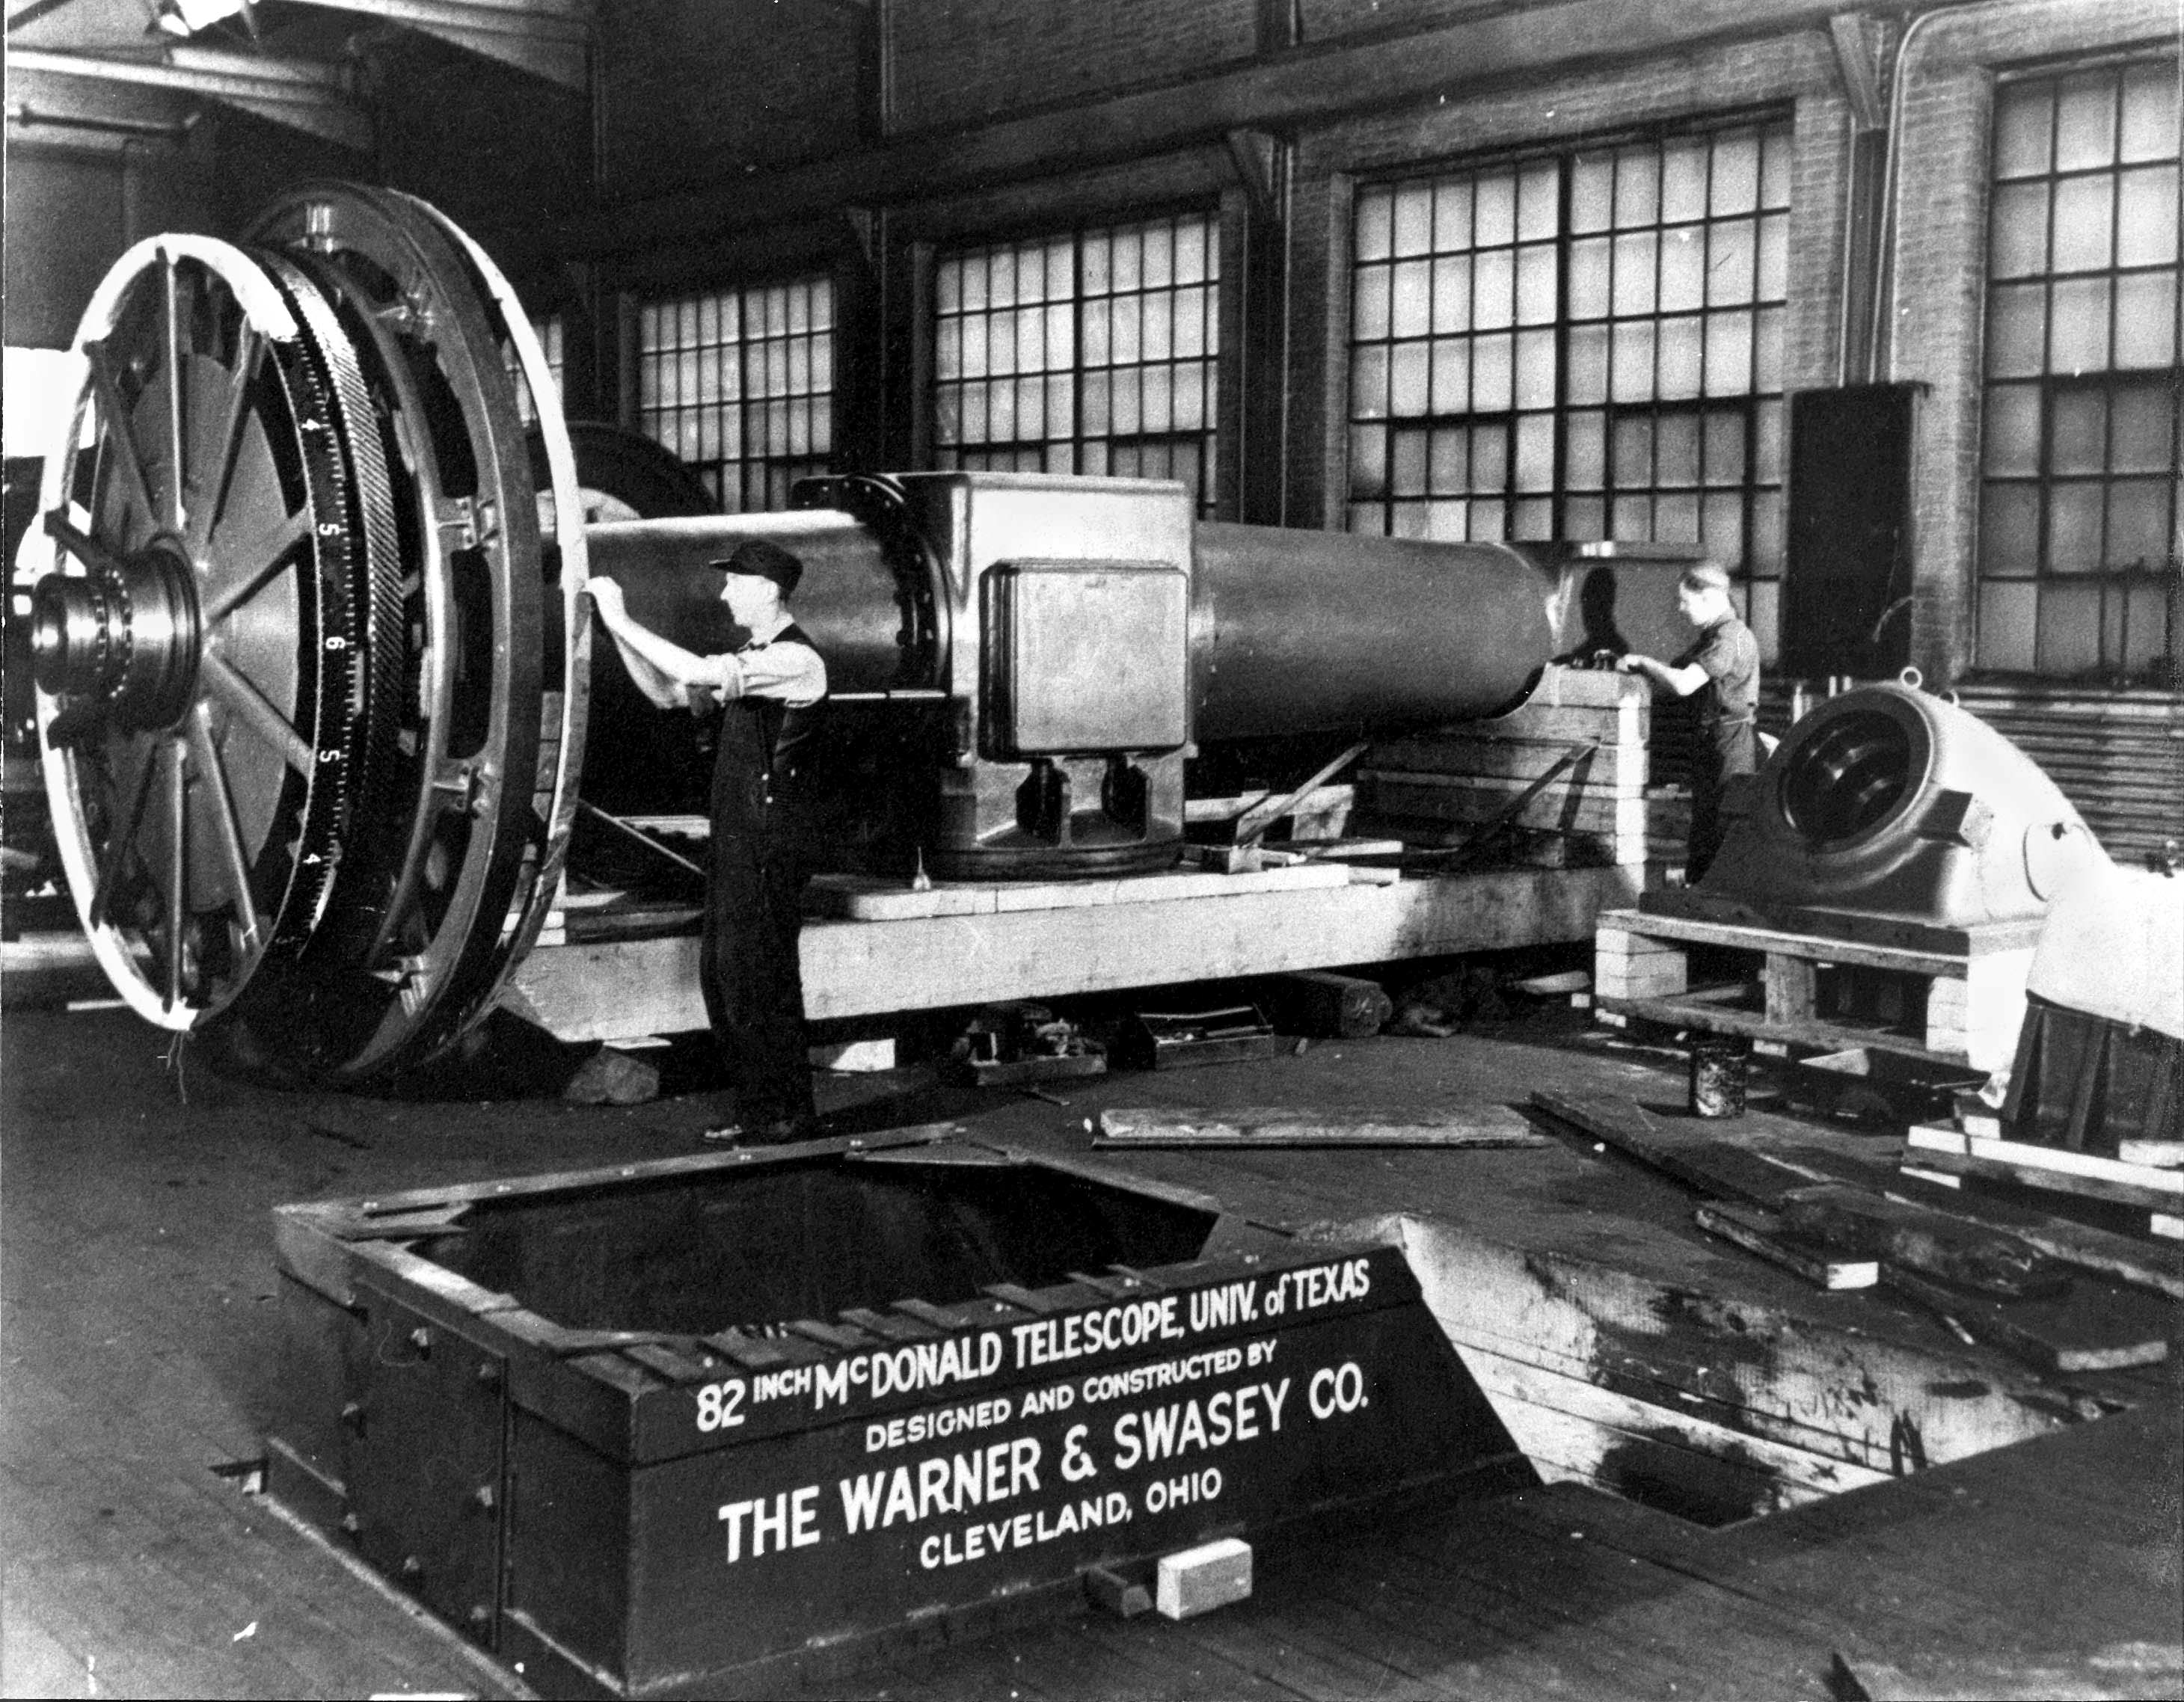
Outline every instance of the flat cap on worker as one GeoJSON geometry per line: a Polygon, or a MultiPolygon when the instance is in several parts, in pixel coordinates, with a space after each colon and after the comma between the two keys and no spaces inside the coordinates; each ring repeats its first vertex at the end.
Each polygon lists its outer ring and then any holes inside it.
{"type": "Polygon", "coordinates": [[[793,593],[803,573],[802,564],[795,555],[763,539],[744,541],[728,557],[707,563],[708,567],[727,573],[766,579],[777,585],[784,597],[793,593]]]}

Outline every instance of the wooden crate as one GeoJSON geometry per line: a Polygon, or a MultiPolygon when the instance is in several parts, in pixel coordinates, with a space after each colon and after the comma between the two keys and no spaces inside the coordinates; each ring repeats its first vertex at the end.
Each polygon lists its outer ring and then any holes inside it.
{"type": "Polygon", "coordinates": [[[2038,923],[1997,923],[1958,931],[1958,944],[1911,948],[1846,937],[1619,910],[1603,912],[1596,930],[1596,1010],[1611,1017],[1633,1017],[1826,1050],[1863,1047],[1988,1072],[2009,1065],[2025,1011],[2025,986],[2038,923]],[[1708,948],[1731,971],[1695,986],[1691,960],[1696,948],[1708,948]]]}
{"type": "Polygon", "coordinates": [[[1416,846],[1459,844],[1497,820],[1576,745],[1595,742],[1597,747],[1553,778],[1506,821],[1496,846],[1496,859],[1539,865],[1640,865],[1648,860],[1649,840],[1662,837],[1658,802],[1648,798],[1651,692],[1644,680],[1634,676],[1550,666],[1528,702],[1503,717],[1407,737],[1375,748],[1357,775],[1359,815],[1376,832],[1392,832],[1416,846]]]}

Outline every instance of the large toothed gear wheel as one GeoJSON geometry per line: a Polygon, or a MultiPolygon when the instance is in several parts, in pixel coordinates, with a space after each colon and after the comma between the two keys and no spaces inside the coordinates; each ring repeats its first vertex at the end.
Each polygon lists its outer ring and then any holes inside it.
{"type": "Polygon", "coordinates": [[[250,236],[286,255],[331,297],[383,426],[406,566],[393,594],[406,641],[397,711],[379,728],[393,740],[387,807],[359,830],[328,926],[344,947],[281,1011],[287,1034],[257,1037],[284,1055],[309,1050],[313,1073],[346,1082],[420,1061],[447,1048],[491,1007],[504,978],[535,937],[556,889],[577,805],[588,681],[589,629],[579,600],[587,561],[574,457],[557,408],[539,409],[549,476],[543,491],[532,476],[530,449],[506,362],[515,359],[538,398],[554,394],[544,353],[505,278],[459,228],[415,197],[348,184],[314,184],[290,192],[259,217],[250,236]]]}
{"type": "Polygon", "coordinates": [[[129,1004],[165,1027],[201,1030],[229,1056],[289,1077],[354,1085],[443,1052],[486,1014],[550,907],[577,804],[588,670],[582,502],[559,409],[541,409],[546,476],[534,477],[509,361],[543,399],[554,395],[545,358],[509,284],[462,232],[421,201],[391,192],[328,183],[292,192],[262,215],[244,247],[169,236],[132,249],[94,297],[77,344],[86,375],[74,426],[46,466],[43,527],[18,567],[36,577],[34,644],[50,790],[72,888],[101,961],[129,1004]]]}
{"type": "Polygon", "coordinates": [[[160,1026],[184,1030],[229,1010],[257,977],[301,959],[321,921],[354,803],[373,703],[362,659],[393,637],[359,595],[373,565],[359,542],[370,499],[337,423],[337,353],[313,337],[291,299],[250,256],[217,241],[170,236],[136,246],[116,264],[87,309],[74,348],[83,380],[67,437],[47,459],[39,526],[25,542],[20,564],[36,574],[32,641],[48,793],[63,861],[83,925],[110,980],[132,1008],[160,1026]]]}

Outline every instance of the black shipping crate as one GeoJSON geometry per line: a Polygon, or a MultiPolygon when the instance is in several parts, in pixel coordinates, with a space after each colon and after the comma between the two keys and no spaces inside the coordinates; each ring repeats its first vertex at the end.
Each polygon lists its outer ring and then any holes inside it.
{"type": "Polygon", "coordinates": [[[1401,1252],[1382,1245],[1307,1243],[1242,1221],[1202,1196],[967,1141],[939,1126],[867,1141],[833,1141],[276,1210],[287,1354],[287,1409],[268,1441],[271,1489],[553,1695],[759,1692],[874,1651],[907,1627],[921,1636],[1069,1600],[1080,1573],[1423,1487],[1515,1449],[1429,1315],[1401,1252]]]}

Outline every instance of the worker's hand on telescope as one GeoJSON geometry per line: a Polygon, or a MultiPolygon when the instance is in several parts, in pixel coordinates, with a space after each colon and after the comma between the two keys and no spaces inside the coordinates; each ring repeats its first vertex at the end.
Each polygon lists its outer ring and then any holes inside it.
{"type": "Polygon", "coordinates": [[[610,578],[594,576],[587,579],[584,588],[603,620],[610,625],[626,614],[622,589],[617,582],[610,578]]]}

